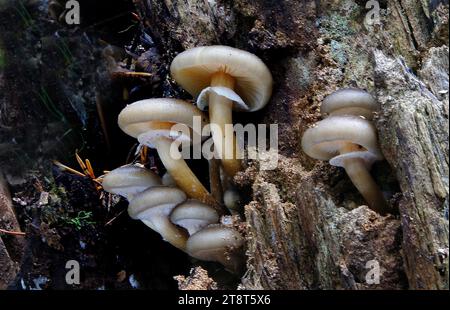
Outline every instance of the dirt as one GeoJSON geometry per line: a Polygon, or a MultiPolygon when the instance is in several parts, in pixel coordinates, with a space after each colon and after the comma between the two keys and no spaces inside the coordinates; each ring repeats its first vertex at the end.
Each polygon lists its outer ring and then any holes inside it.
{"type": "Polygon", "coordinates": [[[15,188],[14,192],[15,208],[26,236],[25,256],[21,263],[21,270],[15,281],[11,284],[11,288],[20,289],[36,289],[40,288],[55,289],[156,289],[165,289],[176,288],[176,282],[170,279],[177,273],[181,273],[188,268],[189,262],[186,257],[161,240],[159,235],[153,233],[140,223],[129,219],[126,214],[127,203],[97,191],[89,179],[55,171],[54,178],[44,183],[35,179],[15,188]],[[77,260],[81,266],[81,285],[70,286],[65,283],[65,276],[68,271],[65,266],[69,260],[77,260]],[[40,203],[42,193],[49,193],[48,203],[40,203]],[[36,281],[42,284],[37,287],[36,281]]]}
{"type": "Polygon", "coordinates": [[[178,282],[178,288],[181,290],[217,290],[217,283],[212,279],[208,275],[207,271],[200,267],[192,268],[190,275],[188,277],[182,276],[177,276],[173,278],[178,282]]]}

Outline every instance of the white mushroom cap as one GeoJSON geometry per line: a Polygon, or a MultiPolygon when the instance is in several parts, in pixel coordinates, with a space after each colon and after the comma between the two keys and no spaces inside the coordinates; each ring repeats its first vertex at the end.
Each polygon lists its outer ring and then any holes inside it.
{"type": "MultiPolygon", "coordinates": [[[[235,102],[234,108],[238,110],[255,111],[262,109],[268,102],[272,93],[273,81],[271,73],[261,59],[251,53],[227,46],[210,46],[208,47],[199,47],[188,50],[178,55],[173,61],[171,65],[171,75],[176,81],[194,97],[199,96],[201,92],[210,86],[212,76],[217,73],[222,72],[232,76],[235,80],[235,84],[234,91],[238,96],[231,94],[227,94],[226,89],[219,87],[213,91],[217,92],[228,97],[235,102]]],[[[201,103],[199,107],[202,108],[205,103],[201,103]]]]}
{"type": "Polygon", "coordinates": [[[135,195],[142,192],[148,188],[161,185],[161,179],[156,174],[149,170],[135,165],[127,165],[114,170],[108,173],[104,178],[102,184],[104,190],[108,192],[122,196],[127,199],[131,199],[135,195]]]}
{"type": "MultiPolygon", "coordinates": [[[[313,158],[321,160],[329,160],[339,155],[341,150],[350,145],[354,145],[362,147],[361,151],[346,153],[354,157],[359,157],[368,160],[381,160],[383,157],[378,147],[376,130],[372,123],[360,117],[352,116],[332,116],[317,123],[314,127],[307,130],[302,139],[302,148],[307,155],[313,158]]],[[[339,158],[335,162],[330,160],[330,164],[339,164],[339,158]]]]}
{"type": "Polygon", "coordinates": [[[207,226],[211,224],[218,223],[220,217],[216,210],[212,207],[195,200],[189,200],[180,204],[173,210],[170,216],[170,220],[175,224],[180,226],[188,230],[189,234],[192,235],[207,226]]]}
{"type": "Polygon", "coordinates": [[[369,120],[373,119],[373,113],[379,110],[379,104],[368,92],[358,89],[349,88],[336,91],[324,99],[321,108],[321,114],[340,115],[347,115],[362,116],[369,120]]]}
{"type": "MultiPolygon", "coordinates": [[[[189,129],[194,129],[194,116],[199,117],[201,127],[200,130],[208,123],[208,117],[193,105],[182,100],[174,99],[148,99],[133,103],[122,110],[119,115],[118,122],[120,128],[129,135],[138,139],[142,143],[152,147],[152,139],[162,136],[173,139],[191,140],[190,136],[180,136],[178,132],[171,130],[172,126],[177,124],[186,125],[189,129]]],[[[196,132],[195,134],[201,135],[201,132],[196,132]]]]}
{"type": "Polygon", "coordinates": [[[128,212],[131,218],[140,220],[149,227],[160,234],[164,240],[170,243],[181,250],[185,251],[188,234],[184,229],[173,224],[169,219],[169,215],[176,206],[177,205],[186,200],[186,194],[180,190],[176,188],[162,186],[160,187],[154,187],[147,190],[137,196],[130,202],[128,212]]]}
{"type": "Polygon", "coordinates": [[[233,255],[244,245],[244,240],[240,233],[235,230],[235,229],[221,225],[211,225],[191,236],[188,240],[186,246],[186,250],[189,255],[195,258],[206,261],[212,261],[219,262],[227,268],[236,271],[237,267],[240,263],[237,259],[236,255],[233,255]]]}
{"type": "Polygon", "coordinates": [[[187,197],[185,193],[179,189],[173,187],[157,186],[146,190],[132,200],[129,205],[128,212],[131,218],[135,219],[151,221],[152,215],[163,215],[167,217],[177,205],[185,201],[187,197]]]}

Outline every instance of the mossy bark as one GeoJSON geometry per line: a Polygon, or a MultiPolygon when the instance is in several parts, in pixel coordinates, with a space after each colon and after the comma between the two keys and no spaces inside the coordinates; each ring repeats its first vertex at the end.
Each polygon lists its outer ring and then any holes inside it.
{"type": "Polygon", "coordinates": [[[253,122],[278,124],[280,132],[279,166],[275,171],[260,171],[258,162],[247,161],[245,170],[236,176],[235,181],[243,193],[248,193],[245,217],[247,232],[248,271],[242,279],[242,286],[247,288],[284,289],[368,289],[377,288],[448,289],[448,218],[445,214],[448,206],[448,59],[448,1],[380,0],[380,23],[375,25],[365,23],[371,12],[363,0],[306,1],[284,0],[273,1],[137,0],[136,4],[142,17],[144,28],[153,38],[159,51],[165,54],[168,66],[175,54],[193,46],[217,44],[231,45],[255,53],[263,59],[274,75],[275,87],[271,103],[261,112],[246,116],[253,122]],[[387,161],[375,165],[372,173],[385,193],[390,193],[390,202],[400,213],[383,217],[363,206],[364,202],[343,171],[308,158],[301,150],[299,142],[304,131],[320,118],[319,108],[324,96],[342,87],[356,87],[369,90],[383,106],[376,120],[380,143],[387,161]],[[372,261],[378,261],[381,269],[380,284],[371,284],[366,279],[372,261]]]}

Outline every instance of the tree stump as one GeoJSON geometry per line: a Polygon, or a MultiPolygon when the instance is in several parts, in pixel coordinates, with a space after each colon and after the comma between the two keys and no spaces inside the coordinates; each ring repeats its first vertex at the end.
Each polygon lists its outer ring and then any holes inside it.
{"type": "MultiPolygon", "coordinates": [[[[132,28],[138,30],[128,42],[142,52],[136,61],[136,68],[151,74],[156,79],[140,84],[147,87],[145,94],[193,99],[170,78],[168,67],[178,52],[197,46],[219,44],[232,46],[257,54],[268,66],[275,80],[273,96],[266,108],[256,113],[235,115],[236,122],[279,125],[278,167],[266,172],[258,160],[245,160],[245,169],[233,179],[243,196],[247,263],[247,271],[240,280],[239,288],[254,289],[449,289],[448,166],[449,162],[448,25],[449,5],[447,0],[383,0],[377,1],[355,0],[183,0],[130,0],[129,4],[138,11],[140,27],[132,28]],[[379,101],[381,108],[374,121],[385,161],[374,164],[372,174],[393,207],[393,214],[382,216],[370,210],[343,170],[309,158],[302,150],[300,142],[305,131],[322,118],[319,107],[326,96],[344,87],[364,88],[379,101]]],[[[24,1],[24,7],[30,6],[33,10],[21,11],[14,7],[15,1],[0,1],[0,75],[0,169],[9,174],[37,168],[50,170],[50,159],[67,157],[82,140],[97,141],[89,149],[101,161],[109,155],[106,125],[97,114],[99,107],[111,108],[110,130],[116,135],[123,134],[115,126],[117,114],[121,107],[106,103],[107,98],[127,97],[120,87],[111,97],[104,93],[112,89],[105,62],[101,60],[105,46],[78,28],[63,27],[49,19],[45,1],[24,1]],[[13,146],[19,154],[28,153],[33,160],[13,154],[13,146]],[[17,33],[26,34],[26,41],[18,39],[17,33]],[[3,54],[9,57],[5,66],[3,54]],[[18,67],[23,74],[17,75],[18,67]]],[[[16,259],[8,244],[10,238],[0,238],[0,288],[8,285],[17,271],[16,259]]],[[[190,277],[180,279],[180,287],[190,288],[191,280],[207,278],[206,288],[216,288],[214,276],[196,268],[190,277]]],[[[109,209],[100,208],[97,227],[107,227],[100,220],[111,219],[109,209]]],[[[98,25],[97,14],[90,14],[91,27],[98,25]]],[[[28,269],[33,270],[33,260],[40,258],[29,254],[28,269]]],[[[0,214],[11,214],[11,207],[0,206],[0,214]]],[[[48,256],[49,261],[61,256],[57,249],[48,256]]],[[[77,208],[84,208],[87,204],[80,199],[76,201],[77,208]]],[[[55,287],[65,287],[62,278],[56,281],[55,287]]],[[[115,278],[110,261],[108,278],[115,278]]],[[[99,5],[99,1],[82,1],[87,5],[99,5]]],[[[92,255],[102,262],[101,250],[92,255]]],[[[71,206],[56,199],[55,206],[71,206]]],[[[162,258],[153,267],[169,263],[162,258]]],[[[72,229],[66,236],[82,235],[72,229]]],[[[37,207],[33,204],[30,208],[40,218],[37,207]]],[[[125,152],[122,144],[111,147],[125,152]]],[[[87,287],[100,287],[99,280],[87,287]]],[[[107,252],[112,261],[118,254],[107,252]]],[[[157,279],[155,286],[168,284],[157,279]]],[[[111,248],[126,251],[112,243],[111,248]]],[[[176,260],[174,267],[183,264],[176,260]]]]}
{"type": "Polygon", "coordinates": [[[258,162],[248,161],[246,170],[234,178],[240,189],[250,194],[245,210],[247,237],[248,271],[242,280],[242,287],[253,289],[370,289],[375,288],[398,289],[448,289],[448,166],[448,1],[430,1],[394,0],[376,1],[380,7],[378,23],[371,24],[372,10],[365,7],[367,1],[340,0],[328,1],[300,1],[290,0],[274,1],[136,0],[145,29],[154,39],[156,47],[165,55],[168,65],[177,52],[199,45],[225,44],[244,49],[259,55],[271,69],[276,83],[273,98],[264,111],[250,117],[253,122],[280,125],[280,156],[278,168],[273,171],[260,171],[258,162]],[[385,193],[390,193],[390,202],[400,213],[383,217],[370,210],[341,170],[310,159],[302,152],[299,141],[305,130],[321,118],[319,108],[323,98],[338,88],[356,87],[368,90],[381,102],[382,109],[375,121],[386,162],[374,166],[372,172],[385,193]],[[379,263],[381,275],[379,284],[369,283],[366,278],[370,270],[370,261],[379,263]]]}

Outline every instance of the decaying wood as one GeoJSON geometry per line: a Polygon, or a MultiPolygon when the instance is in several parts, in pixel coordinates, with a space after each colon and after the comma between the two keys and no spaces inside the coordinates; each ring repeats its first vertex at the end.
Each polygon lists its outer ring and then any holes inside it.
{"type": "MultiPolygon", "coordinates": [[[[0,171],[0,228],[1,228],[7,231],[16,232],[21,232],[21,229],[14,211],[13,207],[10,193],[5,180],[0,171]]],[[[8,244],[13,252],[11,254],[15,259],[19,260],[23,254],[23,250],[24,246],[23,238],[18,237],[16,238],[11,238],[8,244]]]]}
{"type": "MultiPolygon", "coordinates": [[[[170,78],[167,68],[175,55],[185,49],[201,45],[224,44],[247,50],[261,57],[273,73],[275,84],[272,100],[263,111],[236,117],[242,121],[279,125],[279,165],[275,170],[264,171],[258,161],[245,160],[245,168],[234,180],[245,201],[245,230],[247,257],[247,271],[240,281],[242,289],[448,289],[449,266],[448,221],[449,127],[448,74],[448,0],[380,0],[380,23],[372,26],[365,23],[368,12],[365,0],[310,1],[306,0],[134,0],[142,21],[143,30],[152,47],[138,58],[147,74],[157,75],[164,95],[189,97],[170,78]],[[305,130],[321,119],[320,106],[325,96],[343,87],[355,87],[367,90],[377,98],[382,108],[375,121],[385,161],[374,165],[372,173],[398,214],[380,216],[369,209],[342,169],[308,158],[301,150],[300,140],[305,130]],[[380,266],[380,283],[371,283],[370,272],[375,263],[380,266]]],[[[0,155],[8,154],[13,140],[21,141],[20,152],[29,154],[38,153],[36,162],[46,162],[64,146],[73,151],[73,145],[56,137],[64,137],[68,129],[60,124],[60,114],[84,126],[88,118],[86,109],[95,105],[94,74],[99,47],[85,41],[81,32],[74,36],[65,34],[74,59],[79,60],[79,72],[69,70],[63,58],[52,57],[64,41],[55,34],[60,27],[42,17],[35,20],[36,27],[32,32],[14,22],[20,18],[4,8],[0,24],[5,30],[0,33],[2,48],[8,52],[9,62],[5,72],[9,79],[5,85],[0,75],[0,88],[6,96],[0,98],[0,155]],[[42,104],[31,86],[40,80],[36,88],[55,99],[57,115],[53,115],[42,104]],[[91,77],[81,89],[65,87],[82,78],[91,77]],[[16,67],[41,75],[23,74],[18,80],[16,67]],[[18,31],[26,33],[30,44],[22,44],[18,31]]],[[[23,237],[1,236],[0,241],[0,288],[4,288],[16,275],[23,237]]],[[[0,227],[16,232],[20,229],[11,206],[11,198],[0,180],[0,227]]],[[[203,269],[196,268],[189,278],[178,278],[182,289],[215,288],[216,284],[203,269]]],[[[5,172],[30,169],[30,160],[20,165],[5,165],[5,172]]],[[[87,131],[95,132],[97,127],[91,124],[87,131]]],[[[100,85],[101,93],[111,85],[100,85]]]]}
{"type": "Polygon", "coordinates": [[[180,290],[213,290],[217,289],[217,283],[212,279],[208,276],[208,272],[204,269],[200,267],[192,268],[190,275],[187,277],[181,276],[177,276],[173,278],[178,282],[178,286],[180,290]]]}
{"type": "Polygon", "coordinates": [[[1,238],[0,239],[0,290],[2,289],[6,289],[10,283],[14,280],[18,271],[18,267],[11,258],[1,238]]]}
{"type": "Polygon", "coordinates": [[[272,289],[334,289],[410,288],[433,289],[448,288],[448,219],[444,214],[448,207],[448,62],[448,1],[431,1],[393,0],[381,1],[380,24],[371,26],[364,23],[366,16],[365,1],[342,0],[326,1],[273,1],[137,0],[136,4],[144,21],[145,28],[153,37],[160,51],[168,51],[168,63],[176,52],[198,45],[227,44],[248,50],[262,57],[273,73],[276,83],[272,101],[253,121],[280,124],[280,159],[278,168],[273,171],[259,171],[258,162],[248,161],[246,170],[234,179],[243,192],[251,192],[251,202],[246,206],[248,271],[242,280],[242,287],[272,289]],[[401,215],[380,216],[363,205],[363,201],[342,171],[311,159],[301,152],[299,141],[304,131],[321,117],[319,107],[325,96],[342,87],[359,87],[370,91],[382,103],[382,110],[376,122],[381,146],[388,162],[375,166],[373,172],[384,191],[391,193],[391,203],[401,215]],[[368,284],[366,277],[369,270],[365,264],[377,260],[381,269],[380,285],[368,284]]]}
{"type": "Polygon", "coordinates": [[[393,289],[406,288],[402,268],[402,261],[399,250],[400,221],[391,216],[382,217],[365,206],[359,207],[349,212],[335,203],[335,198],[328,194],[333,191],[324,182],[318,182],[321,173],[318,168],[308,174],[297,170],[298,162],[282,158],[280,164],[284,167],[277,172],[259,174],[253,187],[256,200],[246,207],[246,218],[248,222],[249,270],[242,283],[246,288],[263,289],[369,289],[374,286],[366,284],[367,262],[376,261],[381,263],[384,280],[376,288],[393,289]],[[285,180],[290,183],[294,181],[297,185],[292,198],[295,203],[283,202],[277,186],[268,182],[274,179],[285,180]]]}
{"type": "MultiPolygon", "coordinates": [[[[6,244],[8,245],[8,249],[0,234],[0,289],[5,289],[15,277],[18,270],[18,263],[23,255],[24,247],[24,241],[22,236],[7,236],[6,244]]],[[[15,215],[12,205],[11,197],[5,181],[0,171],[0,228],[12,232],[20,232],[20,226],[15,215]]]]}
{"type": "Polygon", "coordinates": [[[448,90],[448,48],[431,49],[429,57],[425,62],[426,67],[421,72],[423,77],[429,80],[430,90],[419,78],[412,74],[400,59],[390,59],[378,50],[374,56],[378,99],[382,105],[378,126],[384,154],[396,172],[403,194],[400,206],[403,234],[403,254],[405,261],[405,267],[411,288],[420,289],[448,289],[448,248],[449,240],[448,218],[445,213],[448,208],[449,145],[448,90]]]}

